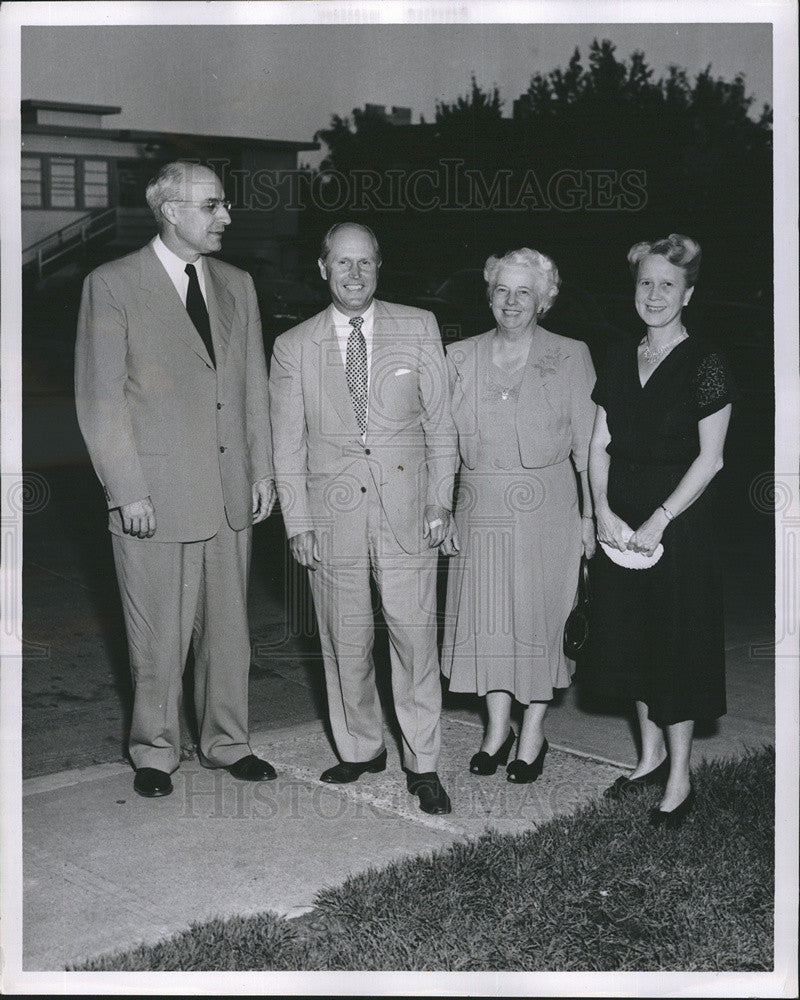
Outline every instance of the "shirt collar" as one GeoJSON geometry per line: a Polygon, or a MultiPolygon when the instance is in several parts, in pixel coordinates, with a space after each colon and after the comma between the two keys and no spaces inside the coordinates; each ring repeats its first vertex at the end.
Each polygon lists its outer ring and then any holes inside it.
{"type": "MultiPolygon", "coordinates": [[[[344,314],[340,311],[332,303],[333,318],[334,326],[350,327],[350,317],[344,314]]],[[[364,320],[364,325],[371,327],[374,316],[374,299],[367,308],[361,314],[364,320]]]]}
{"type": "MultiPolygon", "coordinates": [[[[154,251],[174,282],[176,277],[181,277],[186,281],[186,274],[185,269],[188,262],[176,255],[161,239],[160,235],[156,235],[152,243],[154,251]]],[[[204,261],[201,254],[194,263],[199,278],[202,278],[204,271],[204,261]]]]}

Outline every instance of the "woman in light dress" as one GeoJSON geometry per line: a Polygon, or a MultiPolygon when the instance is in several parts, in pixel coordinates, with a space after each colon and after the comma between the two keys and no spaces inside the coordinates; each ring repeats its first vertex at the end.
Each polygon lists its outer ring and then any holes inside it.
{"type": "Polygon", "coordinates": [[[586,344],[548,331],[538,323],[558,295],[559,279],[555,264],[543,254],[526,247],[487,261],[484,274],[496,328],[450,346],[447,352],[461,465],[453,531],[441,548],[450,557],[442,667],[453,692],[474,692],[486,699],[488,722],[480,749],[469,763],[474,774],[494,774],[508,759],[516,737],[509,724],[514,699],[525,707],[515,758],[507,767],[507,779],[518,784],[534,781],[541,774],[548,747],[543,722],[555,689],[569,687],[575,666],[563,655],[563,627],[575,600],[581,553],[594,554],[595,538],[587,471],[588,447],[596,408],[590,397],[596,376],[586,344]]]}

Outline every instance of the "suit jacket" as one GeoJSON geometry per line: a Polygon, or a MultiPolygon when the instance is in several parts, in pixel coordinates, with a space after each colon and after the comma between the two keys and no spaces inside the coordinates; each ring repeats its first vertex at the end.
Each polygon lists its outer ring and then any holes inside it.
{"type": "MultiPolygon", "coordinates": [[[[79,317],[75,357],[75,384],[78,421],[110,509],[151,496],[158,524],[152,541],[184,542],[213,537],[225,517],[235,531],[251,524],[252,483],[272,475],[268,382],[259,315],[252,279],[246,273],[216,259],[206,258],[206,296],[216,360],[216,369],[175,288],[150,245],[96,269],[85,280],[79,317]]],[[[120,534],[122,522],[116,513],[108,520],[111,530],[120,534]]]]}
{"type": "MultiPolygon", "coordinates": [[[[586,343],[538,328],[526,364],[515,410],[515,426],[522,467],[538,468],[559,463],[572,455],[577,472],[585,471],[588,464],[588,450],[596,408],[590,397],[595,381],[595,372],[586,343]]],[[[453,397],[452,402],[453,415],[457,427],[460,458],[465,466],[474,469],[477,463],[482,392],[491,361],[492,330],[448,346],[447,359],[453,397]]]]}
{"type": "Polygon", "coordinates": [[[346,503],[350,493],[356,501],[363,476],[371,476],[394,536],[405,552],[416,553],[422,550],[422,521],[425,505],[451,506],[456,460],[456,436],[451,414],[445,360],[436,321],[430,312],[375,300],[367,430],[362,441],[348,388],[331,307],[281,335],[275,342],[270,374],[271,414],[276,481],[288,537],[330,522],[337,504],[346,503]]]}

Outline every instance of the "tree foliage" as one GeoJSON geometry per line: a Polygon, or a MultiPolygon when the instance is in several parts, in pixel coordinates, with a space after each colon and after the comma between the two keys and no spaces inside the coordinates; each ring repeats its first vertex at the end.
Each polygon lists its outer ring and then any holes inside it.
{"type": "MultiPolygon", "coordinates": [[[[434,122],[396,126],[366,111],[355,110],[351,119],[333,116],[330,127],[318,133],[330,150],[322,168],[341,170],[435,169],[446,161],[457,161],[483,176],[486,191],[501,172],[521,177],[533,170],[543,186],[559,171],[635,173],[642,177],[647,200],[633,212],[594,212],[586,204],[574,212],[537,213],[492,211],[477,215],[441,214],[441,233],[459,233],[453,240],[462,248],[468,239],[482,247],[499,246],[494,234],[502,229],[509,240],[530,239],[531,230],[568,242],[587,235],[601,246],[611,234],[622,243],[666,231],[687,231],[722,245],[747,242],[761,272],[768,271],[771,256],[772,114],[767,105],[756,115],[742,74],[729,81],[715,76],[710,65],[691,79],[684,68],[673,64],[657,79],[641,50],[621,60],[611,40],[593,41],[585,60],[577,47],[566,67],[532,75],[528,89],[513,102],[513,115],[503,118],[503,103],[497,88],[483,89],[472,75],[469,91],[452,102],[439,101],[434,122]]],[[[430,232],[437,226],[435,211],[425,220],[430,232]]]]}

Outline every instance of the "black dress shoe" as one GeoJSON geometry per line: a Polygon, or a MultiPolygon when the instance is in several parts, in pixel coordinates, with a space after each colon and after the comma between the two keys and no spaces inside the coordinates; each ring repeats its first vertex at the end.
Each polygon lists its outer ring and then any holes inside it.
{"type": "Polygon", "coordinates": [[[519,759],[517,759],[507,766],[507,781],[521,784],[534,782],[541,774],[543,770],[544,758],[549,748],[549,744],[545,738],[541,748],[534,761],[528,763],[519,759]]]}
{"type": "Polygon", "coordinates": [[[433,815],[450,813],[452,809],[450,800],[440,781],[437,772],[429,772],[419,773],[408,771],[407,776],[407,786],[410,793],[418,796],[420,809],[425,812],[433,815]]]}
{"type": "Polygon", "coordinates": [[[379,773],[386,769],[387,755],[385,748],[373,759],[365,762],[350,762],[342,761],[322,773],[320,780],[327,783],[342,784],[354,782],[364,773],[379,773]]]}
{"type": "Polygon", "coordinates": [[[471,773],[486,776],[495,774],[499,765],[505,765],[507,761],[516,736],[511,728],[506,739],[497,751],[493,754],[483,751],[476,752],[471,759],[469,767],[471,773]]]}
{"type": "Polygon", "coordinates": [[[135,791],[143,797],[161,797],[171,794],[173,787],[169,774],[157,769],[144,767],[136,770],[133,786],[135,791]]]}
{"type": "Polygon", "coordinates": [[[233,764],[225,768],[235,779],[246,781],[263,781],[272,780],[277,777],[275,770],[268,762],[259,758],[252,753],[241,758],[233,764]]]}
{"type": "Polygon", "coordinates": [[[603,792],[603,797],[611,799],[618,799],[632,792],[639,790],[644,787],[657,785],[663,787],[666,783],[670,771],[669,756],[665,758],[657,767],[643,775],[633,779],[626,776],[619,776],[614,783],[603,792]]]}
{"type": "Polygon", "coordinates": [[[672,810],[666,811],[656,808],[652,809],[650,813],[649,820],[650,824],[655,827],[664,827],[668,829],[676,829],[680,827],[693,808],[695,801],[695,791],[691,786],[689,792],[682,802],[672,810]]]}

